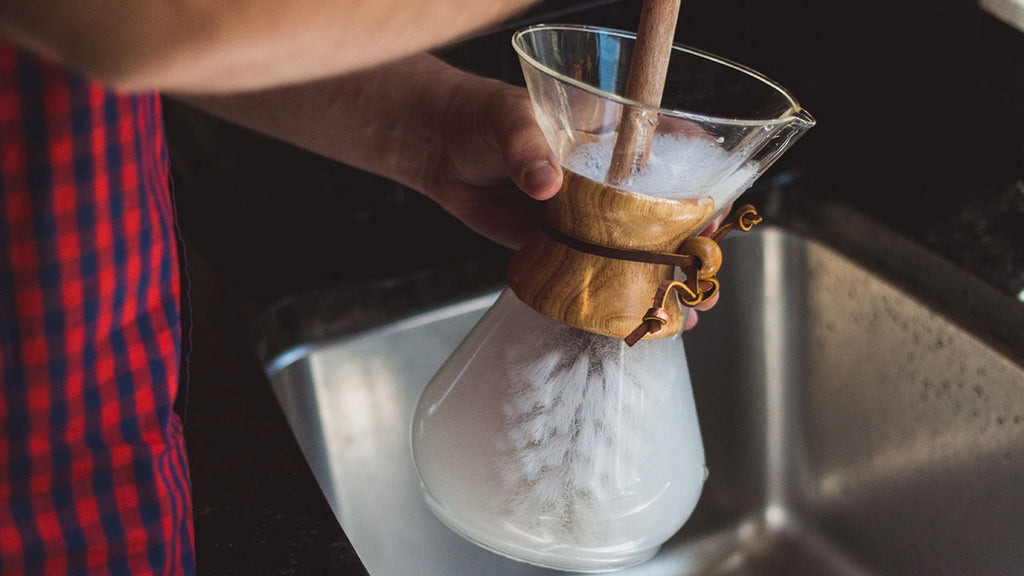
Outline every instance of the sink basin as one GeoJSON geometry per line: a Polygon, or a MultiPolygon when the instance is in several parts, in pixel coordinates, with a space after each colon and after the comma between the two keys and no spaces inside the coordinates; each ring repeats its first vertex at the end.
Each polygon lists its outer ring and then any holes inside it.
{"type": "MultiPolygon", "coordinates": [[[[620,573],[629,576],[737,575],[1019,575],[1024,573],[1024,374],[1020,363],[880,276],[825,245],[786,228],[766,227],[725,240],[722,300],[685,339],[710,474],[694,515],[653,560],[620,573]]],[[[300,339],[265,359],[267,373],[296,437],[340,523],[371,576],[514,576],[557,574],[489,553],[452,533],[431,515],[421,497],[409,450],[409,423],[419,392],[497,295],[496,291],[413,314],[371,328],[300,339]]]]}

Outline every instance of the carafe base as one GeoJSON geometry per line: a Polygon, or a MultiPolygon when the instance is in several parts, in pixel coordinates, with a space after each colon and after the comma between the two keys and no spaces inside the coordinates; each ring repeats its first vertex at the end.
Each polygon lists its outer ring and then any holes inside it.
{"type": "Polygon", "coordinates": [[[620,554],[608,554],[585,556],[585,551],[569,547],[558,547],[562,550],[543,550],[520,546],[504,541],[498,541],[456,521],[448,512],[446,508],[435,500],[426,488],[421,485],[425,500],[433,515],[447,527],[460,536],[489,551],[510,559],[543,568],[582,573],[603,573],[616,571],[640,564],[654,557],[660,549],[660,545],[631,551],[620,554]]]}

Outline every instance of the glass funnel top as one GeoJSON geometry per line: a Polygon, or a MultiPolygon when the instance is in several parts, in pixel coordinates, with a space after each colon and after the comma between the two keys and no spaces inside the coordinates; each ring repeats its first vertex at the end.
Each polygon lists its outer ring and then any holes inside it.
{"type": "MultiPolygon", "coordinates": [[[[800,118],[813,124],[813,120],[784,88],[753,69],[693,48],[675,45],[670,59],[669,70],[659,115],[683,117],[700,122],[761,125],[784,123],[800,118]]],[[[541,24],[521,30],[513,36],[513,46],[522,61],[562,82],[573,85],[625,106],[649,107],[628,99],[624,95],[636,34],[624,31],[589,26],[541,24]]]]}
{"type": "Polygon", "coordinates": [[[625,111],[639,108],[653,127],[649,160],[645,168],[626,181],[614,182],[615,188],[657,197],[713,200],[717,211],[725,207],[743,192],[815,122],[785,89],[753,70],[706,53],[676,45],[672,50],[661,108],[645,106],[623,97],[636,35],[618,30],[568,25],[539,25],[519,31],[512,40],[518,53],[539,124],[564,167],[597,182],[609,184],[606,175],[625,111]]]}

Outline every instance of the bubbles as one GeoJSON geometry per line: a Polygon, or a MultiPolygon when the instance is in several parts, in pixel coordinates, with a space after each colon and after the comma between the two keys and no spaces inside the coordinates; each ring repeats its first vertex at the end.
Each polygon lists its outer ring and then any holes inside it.
{"type": "MultiPolygon", "coordinates": [[[[751,161],[737,167],[736,163],[747,155],[742,151],[728,151],[719,146],[723,138],[688,137],[677,134],[656,134],[647,166],[623,186],[627,190],[647,195],[668,198],[713,198],[717,207],[729,203],[750,186],[758,175],[758,165],[751,161]]],[[[606,141],[583,144],[571,152],[564,162],[566,168],[595,181],[604,182],[611,162],[614,143],[606,141]]]]}

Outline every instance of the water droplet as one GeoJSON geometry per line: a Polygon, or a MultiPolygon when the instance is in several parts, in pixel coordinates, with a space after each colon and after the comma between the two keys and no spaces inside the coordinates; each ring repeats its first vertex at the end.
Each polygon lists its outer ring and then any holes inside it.
{"type": "Polygon", "coordinates": [[[705,464],[703,467],[703,475],[702,482],[706,481],[709,476],[709,469],[705,464]]]}
{"type": "Polygon", "coordinates": [[[720,144],[724,143],[725,139],[723,136],[719,136],[716,140],[716,142],[720,144]]]}

